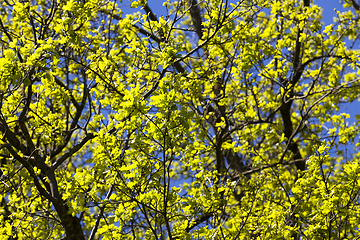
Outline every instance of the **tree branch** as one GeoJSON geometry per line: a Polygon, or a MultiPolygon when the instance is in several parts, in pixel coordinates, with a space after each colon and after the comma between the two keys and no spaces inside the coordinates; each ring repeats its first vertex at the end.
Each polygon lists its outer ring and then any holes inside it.
{"type": "Polygon", "coordinates": [[[188,3],[190,7],[190,15],[194,26],[197,34],[199,38],[200,39],[201,39],[203,34],[202,33],[202,27],[203,29],[202,22],[202,18],[200,12],[200,8],[199,10],[198,4],[196,0],[188,0],[188,3]]]}

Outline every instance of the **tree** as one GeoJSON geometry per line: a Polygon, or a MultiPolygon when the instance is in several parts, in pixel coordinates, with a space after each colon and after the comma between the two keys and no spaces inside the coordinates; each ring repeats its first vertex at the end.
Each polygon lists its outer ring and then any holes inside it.
{"type": "Polygon", "coordinates": [[[359,226],[359,114],[353,124],[349,123],[350,115],[340,108],[358,99],[360,91],[358,39],[358,6],[355,0],[346,0],[344,4],[350,11],[336,13],[334,24],[326,26],[321,22],[321,8],[313,2],[292,0],[246,1],[208,0],[166,1],[163,5],[168,15],[158,17],[145,0],[132,1],[133,14],[124,14],[121,1],[105,0],[3,0],[0,6],[0,129],[1,133],[0,152],[0,235],[2,239],[291,239],[354,239],[360,237],[359,226]]]}

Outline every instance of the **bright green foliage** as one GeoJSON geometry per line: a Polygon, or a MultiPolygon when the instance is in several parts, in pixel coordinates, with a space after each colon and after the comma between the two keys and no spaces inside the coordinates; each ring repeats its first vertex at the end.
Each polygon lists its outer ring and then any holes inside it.
{"type": "Polygon", "coordinates": [[[357,101],[360,93],[359,52],[356,48],[360,31],[356,1],[345,0],[346,12],[336,12],[333,24],[326,26],[321,22],[322,10],[315,2],[292,0],[277,1],[167,0],[163,5],[169,15],[157,17],[145,0],[126,2],[107,0],[5,0],[0,2],[0,226],[0,239],[303,239],[359,239],[360,210],[359,205],[360,190],[359,115],[354,125],[342,106],[357,101]],[[127,3],[134,9],[133,14],[124,14],[122,10],[127,3]]]}

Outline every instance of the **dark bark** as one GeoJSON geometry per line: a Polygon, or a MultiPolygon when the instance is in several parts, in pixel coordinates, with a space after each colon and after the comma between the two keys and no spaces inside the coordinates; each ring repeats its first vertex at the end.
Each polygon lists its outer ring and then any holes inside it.
{"type": "MultiPolygon", "coordinates": [[[[80,223],[80,219],[70,214],[69,209],[65,202],[61,199],[61,195],[59,192],[54,170],[44,163],[44,159],[46,154],[52,155],[46,152],[44,156],[40,156],[38,150],[35,146],[28,128],[26,120],[33,94],[32,89],[32,85],[29,84],[24,106],[19,116],[18,125],[21,131],[19,135],[10,129],[5,119],[0,119],[0,130],[3,135],[3,140],[6,144],[3,145],[16,160],[24,166],[34,181],[34,184],[40,195],[50,201],[53,205],[60,219],[62,225],[66,234],[66,239],[71,240],[86,240],[80,223]],[[39,176],[33,171],[35,167],[39,168],[41,172],[39,176]],[[41,184],[42,181],[45,187],[45,189],[41,184]],[[18,155],[20,151],[23,156],[18,155]]],[[[85,104],[83,100],[76,114],[80,116],[85,104]]],[[[27,74],[30,79],[35,72],[31,69],[27,74]]],[[[75,123],[79,120],[75,118],[75,123]]]]}
{"type": "Polygon", "coordinates": [[[82,230],[81,223],[79,218],[75,216],[73,216],[69,213],[69,209],[62,199],[57,199],[52,202],[55,208],[55,209],[58,214],[61,221],[61,223],[65,231],[66,235],[66,240],[85,240],[85,237],[82,230]]]}
{"type": "Polygon", "coordinates": [[[196,0],[188,0],[188,2],[190,9],[190,13],[193,24],[195,28],[195,30],[200,40],[202,37],[202,18],[200,12],[200,8],[199,10],[198,4],[196,0]]]}
{"type": "Polygon", "coordinates": [[[304,0],[304,5],[305,7],[309,7],[310,3],[310,0],[304,0]]]}
{"type": "MultiPolygon", "coordinates": [[[[290,140],[289,149],[294,155],[293,159],[295,160],[302,159],[302,157],[299,150],[298,145],[292,141],[293,129],[293,124],[291,120],[291,115],[290,108],[291,110],[292,101],[288,101],[290,102],[284,104],[284,105],[280,110],[283,122],[284,128],[284,133],[289,142],[290,140]]],[[[298,161],[295,164],[298,170],[305,170],[305,162],[303,161],[298,161]]]]}
{"type": "Polygon", "coordinates": [[[354,8],[357,10],[359,10],[359,5],[354,1],[356,0],[351,0],[352,3],[354,8]]]}

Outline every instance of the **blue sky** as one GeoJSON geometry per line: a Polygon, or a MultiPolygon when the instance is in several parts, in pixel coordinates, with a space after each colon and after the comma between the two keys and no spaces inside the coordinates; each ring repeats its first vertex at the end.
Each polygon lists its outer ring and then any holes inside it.
{"type": "Polygon", "coordinates": [[[333,18],[336,14],[335,9],[341,11],[345,9],[342,6],[342,5],[339,0],[315,0],[315,2],[314,3],[323,9],[323,19],[326,24],[331,24],[329,23],[333,22],[333,18]]]}
{"type": "MultiPolygon", "coordinates": [[[[315,3],[323,9],[323,20],[325,24],[331,24],[333,21],[334,16],[336,16],[336,10],[340,11],[344,11],[345,10],[342,6],[340,0],[315,0],[315,3]]],[[[351,117],[349,122],[351,123],[355,122],[355,116],[356,114],[360,114],[360,105],[359,101],[355,101],[355,102],[343,106],[340,110],[340,112],[344,112],[348,113],[352,116],[351,117]]],[[[354,47],[358,49],[360,48],[359,43],[358,44],[354,46],[354,47]]]]}
{"type": "MultiPolygon", "coordinates": [[[[340,1],[341,0],[316,0],[312,2],[314,3],[312,4],[317,4],[319,6],[323,9],[323,19],[326,24],[329,24],[333,22],[333,18],[336,14],[335,10],[340,10],[340,11],[344,10],[340,1]]],[[[165,15],[166,15],[166,8],[162,6],[162,5],[165,0],[148,0],[148,3],[150,7],[158,16],[165,15]]],[[[122,8],[125,13],[129,13],[134,11],[135,10],[130,8],[130,1],[128,0],[123,0],[122,4],[120,4],[124,7],[122,8]]],[[[237,2],[237,0],[230,0],[230,2],[237,2]]],[[[188,0],[184,0],[182,1],[186,1],[188,0]]]]}
{"type": "MultiPolygon", "coordinates": [[[[333,23],[334,19],[336,15],[336,11],[343,11],[345,10],[342,5],[341,0],[313,0],[312,3],[317,5],[323,9],[323,22],[327,25],[333,23]]],[[[360,113],[360,101],[356,101],[350,104],[346,104],[341,106],[339,113],[349,113],[351,117],[348,122],[350,124],[355,122],[355,115],[360,113]]],[[[166,14],[166,8],[161,5],[166,0],[148,0],[148,4],[155,14],[159,17],[166,14]]],[[[123,0],[122,7],[123,5],[122,9],[126,15],[126,13],[130,13],[136,11],[140,11],[140,9],[130,9],[130,0],[123,0]]],[[[357,46],[355,44],[354,48],[360,49],[359,43],[357,46]]],[[[239,0],[230,0],[230,2],[236,2],[239,0]]],[[[356,0],[356,1],[360,2],[360,0],[356,0]]],[[[188,0],[181,0],[186,1],[188,0]]]]}
{"type": "MultiPolygon", "coordinates": [[[[334,12],[335,7],[338,10],[343,10],[340,0],[316,0],[312,3],[317,5],[324,9],[324,22],[327,23],[331,23],[335,14],[335,10],[334,12]]],[[[166,14],[166,10],[162,5],[162,3],[166,0],[148,0],[148,4],[157,15],[166,14]]],[[[122,5],[126,5],[129,6],[131,1],[127,0],[123,0],[123,1],[122,5]]],[[[237,2],[236,0],[232,0],[229,2],[237,2]]],[[[185,1],[187,0],[182,0],[185,1]]]]}
{"type": "MultiPolygon", "coordinates": [[[[333,23],[333,20],[336,15],[336,10],[343,11],[345,10],[342,6],[341,0],[314,0],[311,4],[316,4],[323,9],[323,21],[326,25],[333,23]]],[[[166,0],[147,0],[150,7],[158,17],[162,15],[166,15],[166,8],[161,5],[166,0]]],[[[355,114],[359,113],[358,109],[360,109],[360,105],[358,101],[344,107],[339,111],[343,112],[347,112],[351,114],[350,122],[355,122],[355,114]]],[[[123,10],[126,14],[134,11],[134,9],[130,9],[130,0],[123,0],[122,6],[124,6],[123,10]]],[[[230,2],[237,2],[237,0],[230,0],[230,2]]],[[[355,48],[360,48],[360,46],[355,46],[355,48]]],[[[185,1],[187,0],[182,0],[185,1]]]]}

